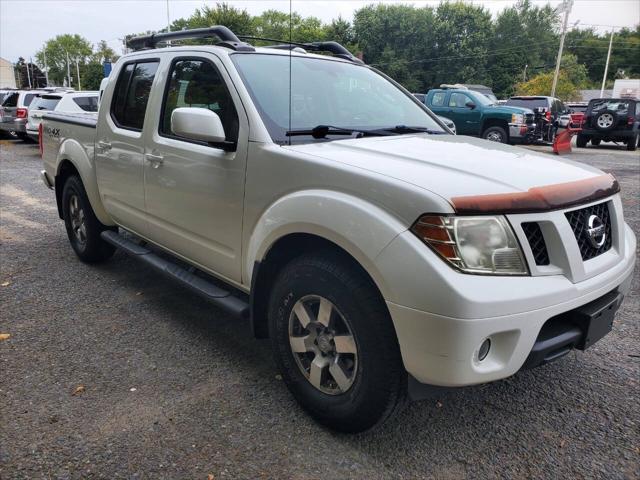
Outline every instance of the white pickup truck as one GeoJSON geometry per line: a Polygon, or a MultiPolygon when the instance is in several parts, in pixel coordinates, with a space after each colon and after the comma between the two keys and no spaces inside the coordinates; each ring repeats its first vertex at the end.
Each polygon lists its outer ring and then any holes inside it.
{"type": "Polygon", "coordinates": [[[357,59],[335,42],[253,48],[223,26],[136,38],[130,44],[136,51],[119,59],[104,90],[97,117],[45,114],[43,132],[44,183],[53,190],[72,247],[80,259],[89,263],[107,260],[117,247],[204,296],[225,311],[249,319],[256,337],[271,339],[277,365],[291,393],[312,416],[334,429],[353,432],[367,430],[390,416],[408,398],[424,397],[433,386],[454,387],[494,381],[558,358],[573,349],[584,350],[611,330],[615,313],[630,285],[636,254],[636,238],[624,220],[618,183],[612,176],[585,165],[479,139],[455,136],[422,104],[397,83],[357,59]],[[216,45],[155,48],[159,41],[216,36],[221,40],[216,45]]]}

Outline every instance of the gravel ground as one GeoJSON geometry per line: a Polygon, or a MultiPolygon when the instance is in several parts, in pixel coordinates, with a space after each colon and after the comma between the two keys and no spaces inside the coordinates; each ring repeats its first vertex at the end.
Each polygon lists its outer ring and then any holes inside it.
{"type": "MultiPolygon", "coordinates": [[[[489,385],[450,391],[437,398],[411,404],[403,413],[373,432],[354,436],[333,433],[315,424],[294,402],[276,372],[267,341],[254,341],[247,325],[216,310],[207,303],[118,252],[107,264],[92,268],[79,262],[71,251],[50,190],[45,189],[37,175],[41,167],[36,146],[14,141],[0,142],[1,205],[0,252],[0,332],[12,335],[0,344],[0,479],[48,478],[182,478],[219,479],[270,478],[321,479],[584,478],[631,479],[640,477],[640,318],[638,276],[616,320],[614,331],[585,353],[570,354],[557,362],[489,385]]],[[[637,235],[640,231],[638,154],[612,149],[590,149],[570,156],[616,174],[622,186],[626,216],[637,235]]]]}

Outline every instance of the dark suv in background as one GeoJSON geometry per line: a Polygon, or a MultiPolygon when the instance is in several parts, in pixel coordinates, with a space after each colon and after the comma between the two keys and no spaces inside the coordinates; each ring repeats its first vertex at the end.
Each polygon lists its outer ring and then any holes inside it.
{"type": "Polygon", "coordinates": [[[544,141],[549,142],[553,142],[558,126],[565,127],[570,123],[570,110],[562,101],[557,98],[546,96],[515,96],[506,101],[506,105],[511,106],[528,108],[534,111],[536,128],[536,134],[544,141]]]}
{"type": "Polygon", "coordinates": [[[634,151],[638,147],[640,124],[640,101],[632,99],[593,99],[589,103],[583,119],[582,130],[577,138],[577,147],[586,147],[587,143],[597,146],[603,141],[608,142],[618,142],[625,143],[628,150],[634,151]]]}

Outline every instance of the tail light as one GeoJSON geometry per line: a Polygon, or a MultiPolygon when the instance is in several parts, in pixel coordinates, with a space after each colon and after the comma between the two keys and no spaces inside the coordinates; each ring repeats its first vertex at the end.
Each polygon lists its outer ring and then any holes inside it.
{"type": "Polygon", "coordinates": [[[551,121],[551,111],[547,110],[545,114],[547,121],[551,121]]]}
{"type": "Polygon", "coordinates": [[[635,120],[635,118],[633,116],[628,116],[627,123],[627,125],[632,126],[635,120]]]}
{"type": "Polygon", "coordinates": [[[43,125],[44,124],[40,123],[38,129],[38,141],[40,157],[42,158],[43,156],[43,125]]]}
{"type": "Polygon", "coordinates": [[[16,118],[27,118],[28,114],[28,110],[25,108],[17,108],[16,113],[16,118]]]}

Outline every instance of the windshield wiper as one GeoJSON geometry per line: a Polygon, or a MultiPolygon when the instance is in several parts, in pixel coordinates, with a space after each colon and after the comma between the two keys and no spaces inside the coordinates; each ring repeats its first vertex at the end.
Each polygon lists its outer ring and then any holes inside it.
{"type": "Polygon", "coordinates": [[[399,134],[416,133],[441,134],[447,134],[448,132],[443,131],[439,130],[435,130],[425,127],[421,127],[401,125],[398,125],[394,127],[387,127],[379,129],[381,131],[390,132],[399,134]]]}
{"type": "Polygon", "coordinates": [[[328,125],[319,125],[311,129],[290,130],[286,132],[286,136],[302,136],[311,135],[313,138],[318,139],[326,138],[327,135],[345,135],[347,136],[355,134],[360,134],[357,136],[381,136],[388,135],[391,134],[382,129],[370,130],[354,128],[347,128],[328,125]]]}

